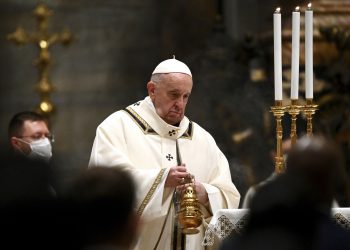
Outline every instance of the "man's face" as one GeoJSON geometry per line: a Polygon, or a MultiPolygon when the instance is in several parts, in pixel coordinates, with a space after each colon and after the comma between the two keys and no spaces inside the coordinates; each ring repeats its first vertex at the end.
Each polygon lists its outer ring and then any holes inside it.
{"type": "MultiPolygon", "coordinates": [[[[50,137],[50,132],[45,122],[43,121],[32,121],[28,120],[23,123],[22,132],[20,136],[17,137],[20,138],[25,141],[29,143],[33,141],[41,139],[46,137],[50,137]]],[[[31,151],[29,144],[23,142],[19,140],[16,140],[16,136],[11,138],[11,143],[15,150],[18,150],[26,155],[28,155],[31,151]]]]}
{"type": "Polygon", "coordinates": [[[187,103],[192,90],[193,83],[192,81],[192,77],[186,74],[180,73],[171,73],[167,74],[164,74],[159,83],[155,83],[151,81],[147,85],[148,93],[152,100],[155,107],[157,113],[163,120],[169,124],[173,125],[177,125],[181,121],[184,116],[187,103]]]}

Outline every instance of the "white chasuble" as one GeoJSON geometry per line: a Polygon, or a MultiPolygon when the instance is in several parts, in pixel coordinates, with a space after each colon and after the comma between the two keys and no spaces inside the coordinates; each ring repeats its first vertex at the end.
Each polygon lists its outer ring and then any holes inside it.
{"type": "Polygon", "coordinates": [[[211,217],[218,209],[229,208],[238,208],[240,198],[240,194],[232,182],[229,167],[227,160],[216,144],[211,135],[197,124],[184,117],[178,127],[167,124],[157,115],[150,98],[146,97],[145,99],[129,106],[124,110],[117,111],[107,118],[98,126],[90,158],[89,166],[124,167],[132,173],[137,187],[137,209],[141,217],[141,230],[134,249],[152,250],[157,244],[157,249],[172,249],[172,243],[174,220],[175,215],[172,200],[173,189],[163,187],[170,167],[177,166],[176,140],[177,140],[182,161],[186,166],[188,172],[195,176],[195,180],[203,184],[208,194],[210,211],[206,211],[203,205],[204,222],[200,229],[200,233],[186,236],[186,249],[205,249],[201,244],[204,236],[204,227],[211,217]]]}

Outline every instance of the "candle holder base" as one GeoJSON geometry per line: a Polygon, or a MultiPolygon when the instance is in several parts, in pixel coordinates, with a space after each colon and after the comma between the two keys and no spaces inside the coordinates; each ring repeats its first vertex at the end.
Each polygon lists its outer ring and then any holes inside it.
{"type": "Polygon", "coordinates": [[[283,173],[285,171],[284,164],[284,158],[282,157],[275,157],[275,173],[283,173]]]}

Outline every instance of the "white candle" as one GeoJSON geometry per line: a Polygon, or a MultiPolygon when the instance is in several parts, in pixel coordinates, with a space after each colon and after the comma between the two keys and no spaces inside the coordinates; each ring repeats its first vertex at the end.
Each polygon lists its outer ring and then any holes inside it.
{"type": "Polygon", "coordinates": [[[281,17],[280,8],[277,8],[274,14],[273,13],[273,18],[274,24],[273,22],[274,30],[274,80],[275,96],[275,101],[282,100],[282,46],[281,25],[281,17]]]}
{"type": "Polygon", "coordinates": [[[299,84],[299,65],[300,43],[300,16],[299,7],[296,7],[292,14],[292,52],[291,73],[291,99],[293,100],[297,100],[298,98],[299,84]]]}
{"type": "Polygon", "coordinates": [[[313,97],[313,12],[311,8],[311,3],[309,3],[307,8],[305,12],[305,98],[308,99],[312,99],[313,97]]]}

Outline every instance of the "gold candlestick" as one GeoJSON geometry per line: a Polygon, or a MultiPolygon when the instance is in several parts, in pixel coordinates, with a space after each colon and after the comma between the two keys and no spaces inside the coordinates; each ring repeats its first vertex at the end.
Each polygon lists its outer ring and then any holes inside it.
{"type": "Polygon", "coordinates": [[[291,101],[291,106],[290,104],[287,108],[287,112],[291,115],[291,131],[290,135],[291,141],[291,145],[294,146],[296,142],[297,138],[297,130],[296,123],[297,117],[299,114],[301,110],[302,106],[298,104],[297,100],[293,99],[291,101]]]}
{"type": "Polygon", "coordinates": [[[313,133],[312,119],[312,115],[315,114],[316,111],[318,107],[318,105],[313,103],[313,99],[306,99],[306,105],[304,105],[303,110],[306,116],[307,120],[307,136],[311,137],[313,133]]]}
{"type": "Polygon", "coordinates": [[[275,167],[275,172],[279,173],[283,172],[284,168],[284,164],[282,148],[283,127],[282,126],[282,118],[284,114],[286,107],[282,105],[282,101],[275,101],[275,106],[271,106],[271,111],[274,115],[276,119],[276,146],[275,167]]]}

